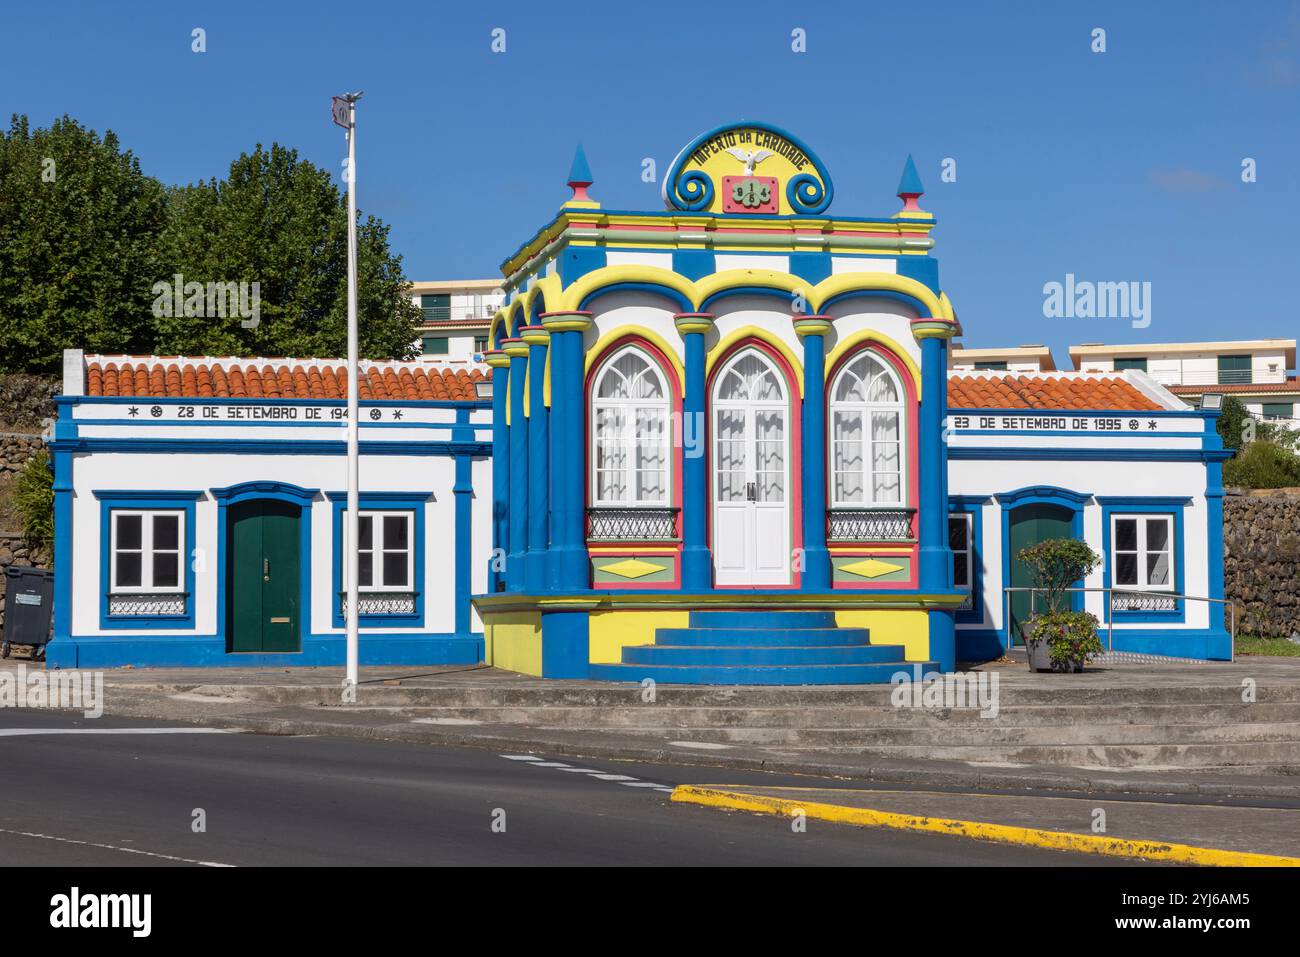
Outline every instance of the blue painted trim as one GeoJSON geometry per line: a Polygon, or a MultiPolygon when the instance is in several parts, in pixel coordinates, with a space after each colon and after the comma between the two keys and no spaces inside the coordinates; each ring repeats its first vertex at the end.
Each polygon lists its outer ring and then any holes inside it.
{"type": "MultiPolygon", "coordinates": [[[[204,495],[203,491],[151,492],[144,490],[95,490],[92,494],[100,503],[100,558],[99,627],[105,630],[141,630],[193,628],[195,624],[195,564],[198,559],[195,547],[195,525],[196,501],[204,495]],[[180,558],[184,567],[183,590],[185,594],[185,610],[182,614],[168,615],[113,616],[109,612],[109,594],[111,586],[111,530],[112,512],[117,510],[158,510],[181,511],[184,515],[184,547],[180,558]]],[[[159,593],[159,597],[167,597],[167,593],[159,593]]]]}
{"type": "MultiPolygon", "coordinates": [[[[1173,516],[1173,541],[1170,549],[1175,571],[1174,592],[1179,595],[1185,594],[1185,559],[1186,541],[1184,527],[1184,511],[1191,501],[1189,497],[1167,497],[1118,496],[1096,498],[1102,509],[1103,587],[1111,588],[1113,580],[1112,516],[1127,514],[1142,514],[1173,516]]],[[[1176,599],[1174,609],[1167,611],[1114,611],[1115,623],[1141,622],[1186,623],[1186,602],[1176,599]]],[[[1102,620],[1103,624],[1111,620],[1111,609],[1104,603],[1102,620]]]]}
{"type": "Polygon", "coordinates": [[[802,590],[808,592],[823,592],[831,589],[832,574],[826,534],[827,506],[825,338],[822,334],[813,333],[803,336],[804,394],[802,401],[801,503],[804,552],[804,568],[801,581],[802,590]]]}
{"type": "Polygon", "coordinates": [[[585,611],[564,611],[560,612],[544,612],[541,616],[542,650],[542,676],[546,678],[569,678],[586,679],[589,673],[589,614],[585,611]]]}
{"type": "MultiPolygon", "coordinates": [[[[1014,511],[1025,505],[1040,504],[1054,505],[1071,512],[1071,537],[1083,539],[1083,508],[1092,495],[1052,486],[1034,486],[1020,489],[1010,493],[997,494],[993,497],[1001,506],[1001,547],[1002,557],[1001,580],[1004,587],[1011,587],[1011,573],[1010,526],[1014,511]]],[[[1007,638],[1011,625],[1010,616],[1006,610],[1004,601],[1002,613],[1006,617],[1003,623],[1001,643],[1004,648],[1008,646],[1007,638]]],[[[1071,610],[1081,610],[1084,606],[1083,593],[1071,593],[1071,610]]],[[[1082,581],[1076,581],[1074,587],[1082,587],[1082,581]]]]}
{"type": "MultiPolygon", "coordinates": [[[[426,504],[434,495],[430,492],[363,492],[359,493],[359,510],[375,510],[393,512],[407,512],[412,513],[411,546],[414,551],[411,589],[415,594],[415,611],[411,614],[364,614],[359,616],[359,624],[365,626],[404,627],[425,627],[425,556],[428,546],[425,518],[426,504]]],[[[343,613],[343,516],[347,509],[347,493],[330,492],[325,495],[331,503],[331,583],[330,602],[332,621],[335,628],[346,628],[346,619],[343,613]]]]}
{"type": "Polygon", "coordinates": [[[662,297],[674,303],[679,311],[686,312],[693,311],[692,303],[677,290],[670,287],[651,283],[637,282],[620,282],[598,288],[585,297],[578,307],[580,311],[590,310],[593,302],[600,297],[617,292],[642,292],[662,297]]]}
{"type": "Polygon", "coordinates": [[[472,459],[466,455],[456,458],[453,491],[455,501],[454,604],[454,629],[457,634],[468,634],[472,631],[471,614],[473,533],[472,528],[472,507],[474,492],[472,477],[472,459]]]}
{"type": "Polygon", "coordinates": [[[527,505],[529,464],[527,427],[528,421],[524,413],[524,400],[529,361],[527,356],[510,356],[510,414],[509,437],[510,462],[509,505],[509,531],[510,551],[507,558],[507,588],[513,591],[523,590],[525,583],[525,558],[527,543],[527,505]]]}
{"type": "Polygon", "coordinates": [[[506,588],[505,557],[510,548],[509,526],[510,449],[509,432],[506,422],[506,409],[509,398],[509,367],[496,367],[493,372],[492,507],[493,553],[489,559],[488,589],[491,594],[506,588]]]}
{"type": "MultiPolygon", "coordinates": [[[[707,469],[708,457],[703,449],[698,449],[699,454],[683,455],[682,550],[682,588],[687,591],[708,591],[712,586],[712,557],[707,538],[707,520],[709,512],[709,481],[707,469]]],[[[702,332],[685,333],[685,376],[683,402],[683,423],[690,422],[694,440],[700,443],[708,442],[710,433],[706,423],[706,359],[705,336],[702,332]]]]}
{"type": "Polygon", "coordinates": [[[46,656],[52,651],[57,654],[58,643],[67,641],[71,631],[72,603],[72,556],[74,541],[73,537],[72,498],[73,493],[72,472],[73,456],[67,451],[57,451],[52,455],[55,535],[54,546],[54,612],[52,642],[46,656]]]}
{"type": "Polygon", "coordinates": [[[548,570],[550,465],[549,460],[549,410],[545,403],[544,378],[548,349],[546,344],[531,344],[529,348],[529,364],[533,372],[529,380],[528,458],[527,515],[527,544],[524,558],[525,586],[530,592],[545,588],[548,570]]]}
{"type": "MultiPolygon", "coordinates": [[[[229,654],[230,636],[227,627],[227,556],[230,506],[245,501],[271,499],[299,506],[300,588],[300,607],[303,611],[299,618],[299,652],[280,654],[289,656],[287,663],[303,663],[297,660],[301,653],[303,633],[310,631],[312,614],[311,593],[313,549],[312,544],[312,511],[314,499],[320,490],[303,488],[287,483],[268,481],[254,481],[211,491],[217,502],[217,561],[216,570],[217,592],[216,612],[217,618],[216,638],[221,641],[225,653],[229,654]]],[[[242,658],[246,653],[240,653],[235,657],[242,658]]]]}
{"type": "MultiPolygon", "coordinates": [[[[103,452],[153,454],[177,454],[346,455],[346,442],[342,440],[220,439],[210,440],[194,439],[82,438],[56,441],[49,447],[58,450],[81,453],[103,452]]],[[[436,455],[451,456],[463,454],[486,456],[491,454],[491,442],[442,441],[414,442],[402,440],[360,441],[359,448],[361,455],[400,455],[407,456],[436,455]]]]}
{"type": "MultiPolygon", "coordinates": [[[[920,404],[919,438],[918,565],[918,585],[922,590],[949,591],[953,589],[952,555],[947,538],[947,445],[944,439],[944,419],[946,408],[947,341],[937,336],[921,339],[922,367],[922,400],[920,404]]],[[[929,612],[929,658],[937,662],[941,671],[950,672],[957,666],[953,611],[929,612]]]]}
{"type": "Polygon", "coordinates": [[[920,300],[910,295],[890,290],[876,289],[858,289],[844,292],[837,295],[828,300],[821,305],[820,311],[825,313],[841,302],[857,298],[882,299],[898,302],[915,311],[919,318],[933,318],[928,307],[920,300]]]}
{"type": "MultiPolygon", "coordinates": [[[[343,634],[306,635],[300,653],[230,653],[222,635],[160,634],[155,635],[71,636],[47,646],[48,667],[64,669],[100,669],[128,665],[152,667],[245,667],[338,666],[344,663],[346,638],[343,634]]],[[[403,634],[361,633],[359,640],[359,658],[361,665],[472,665],[483,661],[483,636],[452,634],[403,634]]]]}
{"type": "Polygon", "coordinates": [[[995,494],[994,499],[1005,506],[1033,503],[1059,504],[1066,503],[1071,507],[1085,504],[1093,497],[1091,493],[1081,493],[1053,486],[1029,486],[1008,492],[995,494]]]}
{"type": "MultiPolygon", "coordinates": [[[[587,486],[585,444],[586,421],[583,334],[573,330],[553,332],[550,337],[552,371],[551,466],[551,527],[552,539],[548,562],[548,587],[565,590],[586,589],[590,586],[589,558],[586,546],[585,490],[587,486]]],[[[512,507],[523,499],[512,496],[512,507]]]]}
{"type": "Polygon", "coordinates": [[[1233,455],[1230,451],[1215,452],[1211,450],[1195,449],[1051,448],[1023,448],[951,446],[949,452],[950,458],[960,460],[987,459],[1024,460],[1138,461],[1182,461],[1215,462],[1226,460],[1233,455]]]}

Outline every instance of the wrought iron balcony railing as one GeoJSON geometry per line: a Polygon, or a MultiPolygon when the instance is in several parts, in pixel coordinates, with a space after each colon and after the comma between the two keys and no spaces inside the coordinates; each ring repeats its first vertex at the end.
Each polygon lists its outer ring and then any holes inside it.
{"type": "Polygon", "coordinates": [[[133,593],[117,592],[107,594],[109,616],[124,617],[180,616],[186,614],[188,592],[152,593],[133,593]]]}
{"type": "MultiPolygon", "coordinates": [[[[374,615],[413,615],[416,610],[417,592],[369,592],[361,591],[358,598],[359,614],[363,616],[374,615]]],[[[340,614],[347,616],[347,591],[340,591],[340,614]]]]}
{"type": "Polygon", "coordinates": [[[677,507],[620,507],[596,506],[587,509],[587,535],[589,540],[602,541],[677,541],[677,507]]]}
{"type": "Polygon", "coordinates": [[[836,507],[829,510],[827,517],[827,536],[830,541],[909,541],[913,539],[912,520],[915,510],[911,508],[866,508],[836,507]]]}

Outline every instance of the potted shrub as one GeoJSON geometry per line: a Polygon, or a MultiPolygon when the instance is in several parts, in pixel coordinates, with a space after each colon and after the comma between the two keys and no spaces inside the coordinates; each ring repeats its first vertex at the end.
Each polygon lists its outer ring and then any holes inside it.
{"type": "Polygon", "coordinates": [[[1034,611],[1038,603],[1031,603],[1031,618],[1021,625],[1031,671],[1081,671],[1086,663],[1103,649],[1097,634],[1099,624],[1096,616],[1088,612],[1071,610],[1068,589],[1091,573],[1100,564],[1100,558],[1085,541],[1069,538],[1044,540],[1021,550],[1016,557],[1029,566],[1045,612],[1034,611]]]}

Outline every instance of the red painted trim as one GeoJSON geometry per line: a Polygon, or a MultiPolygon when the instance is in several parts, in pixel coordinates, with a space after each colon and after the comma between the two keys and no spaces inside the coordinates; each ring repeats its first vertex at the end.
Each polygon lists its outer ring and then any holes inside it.
{"type": "MultiPolygon", "coordinates": [[[[783,354],[761,339],[749,336],[732,344],[716,361],[706,380],[705,432],[707,440],[705,469],[708,482],[708,512],[706,516],[706,536],[713,553],[713,509],[716,484],[712,463],[715,440],[713,429],[713,393],[717,377],[739,351],[751,346],[760,351],[775,364],[785,377],[791,425],[790,432],[790,487],[787,502],[791,516],[791,536],[790,551],[803,548],[802,508],[802,417],[795,371],[783,354]]],[[[719,585],[715,582],[713,587],[718,590],[798,590],[801,586],[802,572],[792,570],[790,585],[719,585]]]]}
{"type": "MultiPolygon", "coordinates": [[[[674,430],[671,440],[671,477],[669,506],[677,508],[677,524],[674,532],[679,540],[674,544],[678,556],[677,567],[678,585],[680,585],[680,556],[682,548],[681,535],[683,488],[683,444],[681,432],[683,420],[682,403],[682,385],[668,356],[653,343],[633,331],[620,336],[604,348],[591,365],[584,383],[584,466],[583,471],[584,493],[584,533],[585,537],[586,509],[592,506],[591,444],[592,440],[592,392],[596,378],[615,352],[631,344],[644,352],[657,364],[667,383],[670,393],[669,404],[670,426],[674,430]]],[[[665,583],[659,582],[657,587],[663,587],[665,583]]]]}

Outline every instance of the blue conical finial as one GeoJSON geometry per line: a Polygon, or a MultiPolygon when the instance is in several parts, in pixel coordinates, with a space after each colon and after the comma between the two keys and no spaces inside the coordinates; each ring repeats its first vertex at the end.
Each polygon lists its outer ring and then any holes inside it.
{"type": "Polygon", "coordinates": [[[917,197],[924,194],[924,189],[911,154],[907,158],[900,182],[897,194],[900,198],[917,197]]]}
{"type": "Polygon", "coordinates": [[[592,184],[593,178],[582,145],[578,143],[567,182],[571,187],[588,186],[592,184]]]}

